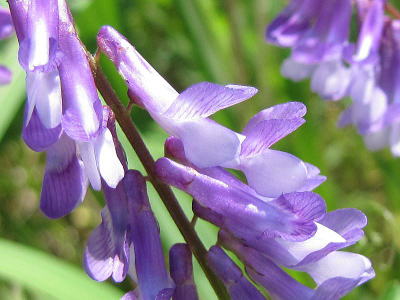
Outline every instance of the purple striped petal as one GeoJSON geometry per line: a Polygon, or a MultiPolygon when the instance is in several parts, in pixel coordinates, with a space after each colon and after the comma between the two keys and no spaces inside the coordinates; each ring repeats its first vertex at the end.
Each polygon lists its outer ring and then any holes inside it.
{"type": "Polygon", "coordinates": [[[295,119],[276,119],[261,121],[257,125],[246,131],[246,139],[242,142],[241,153],[240,152],[241,157],[245,157],[254,156],[260,154],[271,146],[275,143],[299,128],[303,123],[304,125],[305,120],[301,118],[297,118],[295,119]]]}
{"type": "MultiPolygon", "coordinates": [[[[34,151],[41,152],[46,150],[59,140],[62,132],[61,124],[54,128],[48,129],[42,124],[40,119],[35,109],[34,109],[31,116],[28,124],[24,124],[22,134],[22,136],[26,144],[34,151]]],[[[24,117],[26,123],[27,108],[28,104],[27,102],[25,109],[24,117]]]]}
{"type": "Polygon", "coordinates": [[[171,285],[165,265],[162,247],[158,225],[151,209],[147,194],[145,181],[141,174],[137,171],[129,170],[125,176],[124,184],[128,199],[128,206],[131,213],[131,230],[130,234],[134,249],[134,255],[135,267],[137,275],[140,292],[142,299],[155,299],[158,294],[161,298],[160,292],[171,287],[171,285]]]}
{"type": "Polygon", "coordinates": [[[334,59],[342,55],[343,49],[347,44],[349,36],[350,23],[352,12],[352,6],[350,1],[346,0],[339,0],[335,1],[325,0],[314,0],[313,2],[319,2],[319,8],[316,14],[316,20],[311,20],[312,26],[302,36],[293,49],[292,56],[297,61],[305,63],[313,63],[330,60],[334,59]],[[332,14],[332,10],[337,13],[332,14]]]}
{"type": "Polygon", "coordinates": [[[250,299],[259,300],[266,299],[244,276],[239,268],[221,248],[217,246],[212,246],[207,254],[207,261],[210,267],[223,282],[227,288],[229,294],[232,300],[237,300],[250,299]]]}
{"type": "Polygon", "coordinates": [[[176,244],[171,247],[169,255],[170,266],[170,270],[171,276],[175,283],[175,289],[173,297],[174,300],[197,300],[198,298],[196,286],[193,280],[192,254],[188,245],[184,244],[176,244]]]}
{"type": "Polygon", "coordinates": [[[244,129],[243,132],[244,135],[248,135],[260,122],[267,120],[272,120],[276,119],[281,120],[286,120],[302,118],[306,113],[307,110],[305,105],[300,102],[289,102],[287,103],[279,104],[263,110],[258,113],[252,117],[244,129]]]}
{"type": "Polygon", "coordinates": [[[97,39],[100,50],[111,59],[126,82],[132,95],[142,103],[151,114],[163,113],[179,95],[136,50],[123,36],[110,26],[103,26],[98,33],[97,39]]]}
{"type": "Polygon", "coordinates": [[[246,100],[255,95],[258,91],[256,88],[244,86],[232,85],[223,86],[208,82],[202,82],[193,85],[182,92],[171,105],[163,115],[166,117],[179,120],[194,120],[208,117],[218,111],[246,100]]]}
{"type": "Polygon", "coordinates": [[[63,53],[63,57],[60,63],[59,70],[62,89],[63,105],[63,111],[62,124],[64,130],[72,139],[83,142],[87,142],[97,135],[102,123],[102,107],[88,62],[85,51],[82,46],[74,30],[73,24],[70,18],[68,7],[59,7],[60,13],[60,29],[59,46],[63,53]]]}
{"type": "Polygon", "coordinates": [[[369,6],[367,9],[366,14],[362,21],[362,25],[360,33],[358,38],[357,45],[354,55],[352,59],[354,62],[358,62],[373,58],[373,56],[377,55],[384,23],[384,8],[385,0],[378,0],[369,2],[369,6]]]}
{"type": "MultiPolygon", "coordinates": [[[[86,273],[93,279],[99,281],[103,281],[112,276],[115,282],[120,282],[124,280],[129,266],[128,246],[126,242],[121,240],[123,237],[116,235],[113,219],[107,207],[102,210],[102,223],[94,230],[89,238],[87,246],[84,253],[84,265],[86,273]]],[[[125,232],[127,228],[125,225],[125,232]]],[[[117,194],[119,191],[115,191],[117,194]]]]}
{"type": "Polygon", "coordinates": [[[199,173],[193,169],[175,163],[165,158],[161,158],[156,163],[156,171],[158,176],[167,183],[183,190],[191,195],[203,206],[211,209],[215,212],[224,216],[224,226],[229,227],[231,231],[235,231],[236,235],[252,237],[273,237],[280,236],[285,239],[292,240],[304,240],[311,236],[316,230],[313,220],[322,216],[317,213],[319,211],[323,212],[325,208],[323,200],[311,193],[307,194],[301,193],[280,198],[268,204],[263,200],[234,187],[231,187],[224,182],[215,179],[199,173]]]}
{"type": "Polygon", "coordinates": [[[268,26],[266,33],[267,41],[283,47],[290,47],[296,44],[312,25],[314,19],[319,10],[320,6],[319,1],[311,0],[292,0],[282,13],[268,26]]]}
{"type": "Polygon", "coordinates": [[[66,136],[62,136],[59,141],[50,148],[47,152],[47,158],[46,169],[43,181],[42,187],[40,208],[47,217],[54,218],[59,218],[71,212],[83,199],[85,195],[87,187],[87,180],[84,174],[82,163],[77,157],[75,143],[66,136]]]}
{"type": "Polygon", "coordinates": [[[8,2],[10,9],[12,20],[16,33],[18,40],[20,43],[24,40],[27,33],[26,34],[28,7],[29,3],[28,1],[14,0],[9,0],[8,2]]]}
{"type": "Polygon", "coordinates": [[[57,0],[36,0],[29,2],[28,7],[24,38],[20,41],[19,58],[20,63],[26,71],[32,71],[36,69],[45,70],[54,70],[57,66],[58,36],[58,7],[57,0]]]}

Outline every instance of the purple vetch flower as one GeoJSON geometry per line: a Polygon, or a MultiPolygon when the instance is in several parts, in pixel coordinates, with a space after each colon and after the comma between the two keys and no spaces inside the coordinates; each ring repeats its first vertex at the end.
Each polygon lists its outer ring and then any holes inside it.
{"type": "Polygon", "coordinates": [[[295,102],[286,104],[265,110],[252,119],[244,130],[242,134],[234,132],[207,118],[214,112],[247,99],[255,94],[257,90],[250,87],[232,85],[222,86],[210,83],[203,83],[195,84],[179,94],[147,63],[127,40],[112,28],[108,26],[102,28],[98,35],[98,43],[100,48],[115,64],[127,83],[130,93],[134,95],[135,101],[146,108],[156,121],[168,132],[172,135],[180,138],[184,146],[185,155],[190,162],[200,168],[219,166],[238,169],[245,173],[250,185],[264,196],[275,197],[282,193],[295,191],[305,184],[309,176],[306,164],[292,155],[282,152],[268,149],[273,144],[296,129],[304,123],[303,117],[306,111],[303,104],[295,102]],[[291,178],[290,183],[286,178],[291,178]]]}
{"type": "Polygon", "coordinates": [[[64,216],[73,210],[83,199],[86,192],[88,179],[92,181],[92,186],[97,187],[96,185],[103,186],[103,190],[106,188],[115,188],[118,184],[120,180],[119,178],[124,176],[124,170],[116,151],[116,147],[119,147],[112,135],[114,125],[114,121],[110,110],[104,106],[104,117],[101,132],[94,142],[88,146],[92,150],[89,160],[92,164],[85,164],[79,147],[76,142],[64,133],[56,142],[47,148],[48,139],[52,139],[54,134],[58,136],[58,132],[36,130],[35,126],[42,126],[36,114],[36,111],[33,112],[31,121],[24,132],[26,141],[34,140],[43,143],[34,145],[46,148],[47,158],[46,168],[42,187],[41,202],[41,209],[48,216],[52,218],[58,218],[64,216]],[[35,134],[44,132],[50,135],[35,136],[35,134]]]}
{"type": "Polygon", "coordinates": [[[30,2],[26,5],[18,1],[11,1],[10,5],[20,44],[20,62],[27,72],[27,88],[28,100],[26,105],[24,122],[23,135],[26,142],[33,150],[40,151],[45,150],[56,142],[63,132],[76,142],[78,154],[84,165],[85,173],[94,189],[101,190],[101,178],[111,187],[116,187],[123,176],[123,169],[116,156],[111,134],[104,124],[108,121],[103,119],[103,110],[89,65],[87,60],[86,53],[76,33],[68,6],[64,0],[54,0],[48,1],[36,0],[30,2]]]}
{"type": "Polygon", "coordinates": [[[82,162],[77,155],[75,142],[66,135],[62,135],[55,144],[48,148],[47,153],[46,169],[42,185],[41,200],[40,207],[44,214],[51,218],[58,218],[67,214],[75,208],[83,199],[86,193],[87,185],[87,179],[84,172],[84,167],[82,162]]]}
{"type": "Polygon", "coordinates": [[[286,9],[271,23],[267,29],[266,37],[268,41],[285,47],[291,47],[293,51],[292,56],[296,61],[304,63],[314,63],[334,59],[340,56],[347,43],[351,16],[351,1],[345,0],[332,1],[328,0],[292,0],[286,9]],[[337,12],[332,15],[332,11],[337,12]]]}
{"type": "MultiPolygon", "coordinates": [[[[29,3],[21,9],[27,8],[26,19],[20,21],[17,23],[24,22],[23,29],[24,33],[23,36],[20,40],[19,59],[20,63],[27,72],[37,70],[35,69],[53,70],[57,67],[58,45],[58,27],[59,23],[58,10],[58,0],[35,0],[31,1],[26,1],[29,3]]],[[[11,9],[13,9],[13,5],[10,5],[11,9]]],[[[18,30],[16,34],[20,34],[18,30]]]]}
{"type": "MultiPolygon", "coordinates": [[[[275,200],[261,196],[254,190],[220,167],[207,168],[196,171],[187,166],[183,166],[164,158],[156,162],[156,173],[165,181],[189,193],[194,198],[193,209],[195,214],[221,228],[219,244],[234,251],[247,266],[247,270],[253,279],[261,284],[278,299],[289,299],[298,292],[305,299],[337,299],[375,275],[368,259],[360,255],[337,251],[358,242],[363,236],[362,228],[366,225],[366,216],[356,209],[343,209],[324,213],[323,204],[315,194],[309,192],[284,194],[275,200]],[[316,229],[307,235],[300,236],[290,236],[281,232],[291,221],[282,214],[276,220],[282,221],[274,227],[272,215],[274,205],[281,212],[291,210],[292,216],[309,218],[309,224],[301,222],[302,230],[306,231],[311,222],[316,229]],[[298,283],[283,271],[279,266],[309,273],[319,286],[315,291],[298,283]],[[254,253],[262,259],[253,265],[251,259],[247,260],[247,253],[254,253]],[[332,266],[340,263],[343,258],[350,267],[337,270],[332,266]],[[266,219],[270,219],[269,230],[258,228],[266,219]],[[271,227],[278,231],[271,234],[271,227]],[[241,213],[231,213],[237,209],[241,213]],[[264,273],[271,271],[272,275],[264,273]]],[[[185,156],[182,144],[179,139],[170,137],[165,144],[166,155],[182,163],[190,165],[185,156]]],[[[316,178],[308,183],[311,188],[319,184],[319,180],[316,178]]],[[[315,174],[320,173],[315,169],[315,174]]]]}
{"type": "Polygon", "coordinates": [[[325,214],[325,203],[318,195],[311,192],[285,194],[273,200],[266,201],[255,193],[250,193],[236,186],[198,172],[192,168],[178,164],[166,158],[161,158],[156,163],[157,176],[167,183],[185,191],[194,197],[200,205],[208,208],[222,216],[221,221],[224,227],[237,236],[258,239],[272,237],[281,237],[287,240],[305,240],[312,236],[318,227],[313,223],[325,214]]]}
{"type": "Polygon", "coordinates": [[[73,25],[69,10],[64,1],[59,1],[60,20],[59,31],[59,46],[62,52],[63,57],[59,65],[59,69],[63,102],[62,108],[63,108],[62,122],[63,130],[72,138],[78,142],[91,142],[99,133],[102,122],[102,106],[97,91],[87,58],[86,53],[79,40],[73,25]]]}
{"type": "Polygon", "coordinates": [[[102,211],[102,222],[93,232],[89,238],[87,246],[84,255],[84,267],[89,276],[95,280],[99,281],[103,281],[112,276],[114,281],[119,282],[124,280],[128,271],[130,262],[129,257],[129,248],[130,240],[128,236],[128,232],[129,220],[131,216],[127,210],[128,205],[128,201],[132,201],[132,199],[127,199],[126,186],[130,184],[129,180],[126,176],[117,186],[114,190],[105,184],[102,184],[107,206],[102,211]]]}
{"type": "Polygon", "coordinates": [[[223,282],[227,288],[229,294],[232,300],[236,300],[249,299],[259,300],[266,299],[244,276],[239,268],[221,248],[217,246],[212,246],[207,254],[207,261],[211,268],[223,282]]]}
{"type": "Polygon", "coordinates": [[[188,245],[180,243],[182,244],[176,244],[172,246],[169,253],[170,273],[175,285],[173,297],[174,300],[197,300],[198,298],[196,286],[193,280],[192,254],[188,245]]]}
{"type": "Polygon", "coordinates": [[[240,149],[240,139],[236,133],[206,118],[219,110],[248,99],[257,92],[256,88],[233,85],[223,86],[206,82],[193,85],[180,94],[171,87],[143,58],[127,40],[115,30],[108,26],[104,26],[98,34],[98,43],[100,48],[114,63],[123,77],[127,82],[129,89],[152,116],[166,131],[181,138],[185,146],[186,155],[194,163],[202,167],[213,166],[232,160],[240,149]],[[214,154],[209,155],[210,151],[214,154]]]}
{"type": "Polygon", "coordinates": [[[26,2],[12,0],[9,3],[15,26],[18,39],[20,44],[19,57],[19,61],[26,71],[27,99],[24,118],[23,135],[25,141],[34,151],[41,151],[45,150],[52,145],[57,142],[62,133],[61,124],[62,105],[60,81],[57,68],[57,57],[59,56],[58,45],[58,16],[57,1],[53,0],[49,1],[34,1],[26,2]]]}
{"type": "Polygon", "coordinates": [[[400,22],[385,15],[385,0],[358,1],[340,0],[333,1],[327,0],[292,0],[279,16],[268,26],[266,35],[267,41],[282,47],[290,47],[292,51],[291,57],[285,60],[281,68],[282,75],[295,81],[311,78],[311,89],[325,99],[330,100],[338,100],[348,96],[354,101],[341,116],[338,126],[355,125],[365,141],[367,148],[374,151],[389,146],[394,156],[400,156],[400,106],[397,102],[398,94],[398,73],[400,41],[399,34],[400,22]],[[352,11],[352,3],[356,4],[357,20],[359,31],[354,42],[349,40],[350,23],[352,11]],[[332,15],[331,11],[337,11],[332,15]]]}
{"type": "Polygon", "coordinates": [[[128,199],[128,209],[130,213],[130,228],[129,235],[132,243],[131,248],[131,268],[129,273],[133,278],[137,278],[138,286],[138,294],[140,298],[144,300],[159,299],[170,299],[174,291],[173,287],[167,272],[164,260],[158,224],[152,212],[147,194],[145,181],[142,175],[138,171],[128,170],[125,175],[127,181],[125,185],[126,194],[128,199]]]}
{"type": "MultiPolygon", "coordinates": [[[[274,299],[287,300],[297,298],[314,300],[339,299],[356,287],[373,278],[375,274],[368,259],[361,255],[349,252],[335,251],[323,256],[314,262],[304,265],[297,269],[309,273],[317,284],[315,289],[308,288],[295,280],[279,267],[278,264],[262,252],[256,250],[243,244],[239,241],[231,237],[228,233],[221,231],[219,237],[224,246],[235,252],[245,264],[247,272],[252,279],[265,287],[274,299]]],[[[301,245],[297,251],[302,252],[301,245]]]]}

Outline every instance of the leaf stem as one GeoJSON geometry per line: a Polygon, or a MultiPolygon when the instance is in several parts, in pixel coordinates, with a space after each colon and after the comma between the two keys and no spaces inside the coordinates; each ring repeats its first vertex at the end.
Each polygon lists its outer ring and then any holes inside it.
{"type": "Polygon", "coordinates": [[[389,14],[393,17],[397,19],[400,19],[400,11],[393,5],[389,3],[386,3],[385,6],[385,8],[388,14],[389,14]]]}
{"type": "Polygon", "coordinates": [[[154,172],[154,166],[155,162],[134,124],[126,107],[121,102],[98,64],[92,55],[88,54],[89,61],[96,85],[108,106],[111,108],[115,115],[116,119],[120,126],[144,167],[150,181],[156,190],[171,216],[194,255],[198,261],[215,292],[219,299],[224,300],[230,298],[224,285],[209,267],[206,260],[207,251],[205,247],[190,223],[178,202],[170,187],[157,179],[154,172]]]}

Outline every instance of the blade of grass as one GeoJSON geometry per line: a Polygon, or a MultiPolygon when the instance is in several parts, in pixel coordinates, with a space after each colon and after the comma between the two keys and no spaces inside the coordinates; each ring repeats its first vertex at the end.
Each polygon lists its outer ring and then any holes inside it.
{"type": "Polygon", "coordinates": [[[57,258],[45,253],[11,241],[0,239],[0,277],[8,281],[17,282],[27,288],[39,291],[60,300],[81,299],[118,299],[122,296],[123,292],[108,284],[94,281],[87,277],[84,271],[57,258]]]}

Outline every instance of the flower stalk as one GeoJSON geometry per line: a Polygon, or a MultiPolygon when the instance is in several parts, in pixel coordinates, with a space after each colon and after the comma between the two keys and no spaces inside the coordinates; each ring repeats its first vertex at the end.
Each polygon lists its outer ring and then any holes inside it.
{"type": "Polygon", "coordinates": [[[156,190],[178,228],[200,265],[219,299],[230,299],[225,287],[220,280],[209,267],[206,260],[207,250],[198,236],[190,222],[184,213],[170,187],[158,180],[154,172],[154,160],[130,117],[129,110],[121,102],[118,98],[111,85],[102,71],[96,59],[88,53],[88,59],[95,81],[97,87],[107,104],[115,114],[116,119],[142,164],[146,170],[149,180],[156,190]]]}

